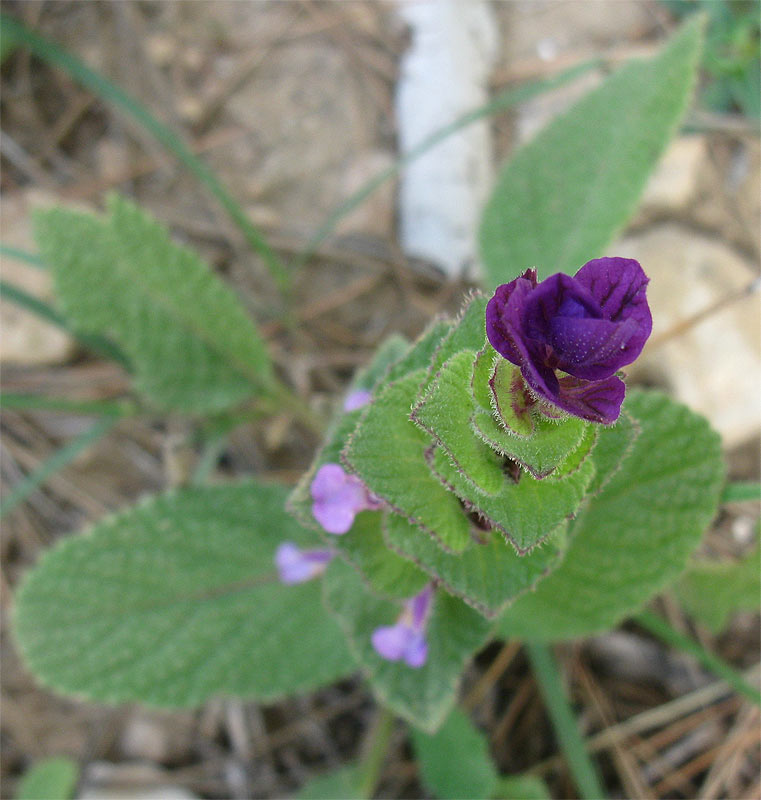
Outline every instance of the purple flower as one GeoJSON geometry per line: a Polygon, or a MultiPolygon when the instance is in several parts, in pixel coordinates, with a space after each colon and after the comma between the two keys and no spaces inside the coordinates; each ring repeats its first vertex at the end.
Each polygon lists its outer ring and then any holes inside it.
{"type": "Polygon", "coordinates": [[[487,336],[493,347],[508,360],[519,367],[526,383],[536,395],[569,413],[591,421],[610,424],[618,418],[626,387],[614,373],[638,357],[651,331],[652,321],[645,293],[648,280],[637,260],[622,258],[602,258],[589,261],[572,277],[558,272],[538,284],[536,271],[531,269],[510,283],[501,285],[487,305],[486,316],[487,336]],[[566,374],[558,377],[556,369],[566,374]]]}
{"type": "Polygon", "coordinates": [[[353,475],[345,472],[339,464],[327,463],[320,467],[311,484],[311,494],[313,499],[312,512],[314,517],[327,532],[334,534],[344,534],[352,527],[356,513],[365,510],[374,510],[380,508],[380,501],[370,493],[360,479],[353,475]]]}
{"type": "Polygon", "coordinates": [[[275,562],[279,575],[280,581],[285,584],[296,584],[307,581],[323,573],[334,554],[331,550],[322,549],[303,550],[291,542],[283,542],[277,549],[275,556],[275,562]]]}
{"type": "Polygon", "coordinates": [[[425,635],[427,624],[432,609],[433,587],[429,583],[421,592],[405,602],[404,610],[395,625],[378,627],[373,631],[371,639],[373,647],[382,658],[391,661],[404,660],[410,667],[417,668],[422,667],[426,661],[428,653],[428,647],[425,635]]]}
{"type": "Polygon", "coordinates": [[[359,389],[349,393],[344,400],[343,409],[346,413],[361,408],[369,403],[372,397],[371,391],[364,389],[359,389]]]}

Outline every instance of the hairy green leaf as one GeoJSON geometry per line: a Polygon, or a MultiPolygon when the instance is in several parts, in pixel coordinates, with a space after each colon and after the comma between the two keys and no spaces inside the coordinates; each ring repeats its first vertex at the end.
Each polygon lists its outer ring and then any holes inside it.
{"type": "Polygon", "coordinates": [[[454,704],[460,675],[466,662],[476,649],[485,642],[490,626],[479,614],[457,599],[444,592],[436,593],[433,611],[427,627],[428,657],[423,667],[413,668],[402,662],[390,662],[380,657],[372,647],[371,634],[376,627],[394,624],[402,609],[401,605],[377,598],[368,592],[356,572],[340,560],[334,560],[329,566],[323,582],[327,604],[337,616],[349,639],[352,651],[370,680],[371,686],[379,701],[413,724],[429,732],[434,731],[444,719],[454,704]]]}
{"type": "Polygon", "coordinates": [[[525,382],[518,368],[502,357],[497,357],[493,363],[493,370],[489,381],[490,395],[490,404],[483,409],[494,411],[501,425],[507,433],[522,438],[532,435],[534,430],[534,417],[531,411],[525,382]]]}
{"type": "Polygon", "coordinates": [[[542,778],[531,775],[512,775],[499,777],[492,796],[498,800],[551,800],[551,792],[542,778]]]}
{"type": "Polygon", "coordinates": [[[497,771],[489,755],[489,748],[486,736],[475,728],[470,720],[463,712],[455,708],[438,731],[431,735],[412,729],[412,740],[420,768],[423,784],[442,800],[465,798],[489,798],[497,783],[497,771]]]}
{"type": "Polygon", "coordinates": [[[467,509],[483,517],[486,522],[503,533],[520,554],[525,554],[542,542],[567,518],[575,514],[581,503],[595,471],[594,462],[589,458],[573,473],[562,479],[552,480],[536,480],[526,473],[521,474],[518,483],[506,479],[501,490],[496,495],[487,495],[473,491],[467,481],[452,467],[446,454],[441,448],[435,447],[427,452],[428,463],[435,474],[460,497],[467,509]]]}
{"type": "Polygon", "coordinates": [[[15,631],[25,662],[42,683],[58,691],[106,702],[139,701],[159,706],[190,707],[218,694],[270,700],[294,692],[308,690],[353,672],[354,666],[338,626],[322,606],[318,581],[288,587],[279,583],[273,561],[275,549],[284,538],[309,547],[317,540],[284,512],[285,489],[248,482],[237,485],[187,489],[156,497],[100,522],[84,534],[68,537],[55,546],[26,577],[16,597],[15,631]]]}
{"type": "Polygon", "coordinates": [[[419,370],[384,388],[365,412],[343,454],[352,471],[358,475],[373,493],[384,500],[395,510],[428,532],[443,546],[453,551],[463,551],[470,541],[468,522],[455,495],[445,489],[425,466],[424,451],[430,444],[430,438],[409,419],[410,408],[425,372],[419,370]],[[394,443],[390,447],[383,443],[394,443]]]}
{"type": "Polygon", "coordinates": [[[423,536],[404,519],[396,515],[389,515],[384,522],[384,533],[387,544],[402,556],[409,558],[432,577],[440,581],[446,590],[462,599],[488,617],[494,617],[511,602],[531,588],[555,567],[560,560],[565,542],[565,523],[542,546],[523,556],[519,556],[512,545],[508,544],[502,536],[492,531],[480,531],[483,540],[459,554],[446,553],[427,537],[423,536]]]}
{"type": "Polygon", "coordinates": [[[453,464],[468,482],[481,492],[495,495],[501,488],[505,481],[500,458],[481,438],[475,436],[469,421],[474,411],[474,402],[469,386],[473,370],[474,355],[470,350],[453,355],[442,367],[425,394],[412,411],[412,419],[445,449],[453,464]]]}
{"type": "Polygon", "coordinates": [[[391,366],[385,378],[387,382],[395,381],[419,369],[428,369],[435,353],[444,338],[453,329],[453,322],[445,319],[434,319],[426,328],[401,359],[391,366]]]}
{"type": "MultiPolygon", "coordinates": [[[[623,465],[582,513],[572,529],[568,550],[561,564],[530,593],[522,596],[506,611],[498,626],[503,636],[544,640],[567,639],[609,629],[679,574],[717,509],[723,478],[720,440],[705,420],[659,393],[630,391],[624,406],[639,422],[642,429],[623,465]]],[[[631,426],[600,428],[599,443],[593,455],[601,474],[608,474],[620,459],[619,449],[626,448],[631,440],[631,426]]]]}
{"type": "Polygon", "coordinates": [[[359,796],[359,772],[357,764],[350,764],[327,774],[309,780],[298,792],[295,796],[298,800],[353,800],[359,796]]]}
{"type": "Polygon", "coordinates": [[[234,293],[214,275],[193,251],[172,242],[166,230],[139,208],[117,196],[110,197],[108,218],[58,208],[35,213],[35,237],[45,261],[50,265],[62,309],[78,332],[112,337],[133,363],[136,388],[158,407],[196,413],[224,410],[267,388],[272,380],[271,363],[261,336],[234,293]]]}
{"type": "Polygon", "coordinates": [[[581,446],[588,424],[576,417],[568,417],[562,420],[554,420],[537,413],[533,415],[533,432],[529,438],[519,437],[507,432],[497,421],[495,416],[479,409],[473,417],[473,427],[482,439],[501,455],[506,456],[517,462],[534,477],[540,479],[550,475],[576,450],[581,446]]]}
{"type": "Polygon", "coordinates": [[[512,279],[516,272],[536,265],[541,278],[558,271],[573,272],[590,259],[599,257],[632,213],[649,175],[687,107],[693,86],[702,38],[702,21],[698,16],[687,22],[655,58],[629,62],[568,111],[549,125],[513,156],[501,173],[482,219],[480,239],[487,286],[492,287],[512,279]]]}
{"type": "Polygon", "coordinates": [[[15,796],[17,800],[69,800],[74,794],[79,774],[79,767],[72,759],[64,757],[51,757],[37,762],[24,774],[19,783],[15,796]]]}
{"type": "MultiPolygon", "coordinates": [[[[358,515],[353,526],[346,534],[339,536],[331,536],[327,534],[325,538],[330,538],[334,547],[347,561],[358,569],[371,589],[382,596],[391,598],[404,599],[417,594],[429,580],[428,576],[409,560],[401,557],[385,545],[382,529],[382,515],[378,512],[364,512],[358,515]]],[[[442,552],[432,540],[418,529],[413,527],[415,537],[423,540],[437,551],[442,552]]],[[[400,518],[405,525],[410,525],[407,521],[400,518]]]]}
{"type": "Polygon", "coordinates": [[[444,364],[454,355],[466,350],[476,353],[482,349],[486,340],[485,311],[488,298],[480,293],[476,293],[467,301],[447,336],[441,340],[440,346],[436,350],[429,367],[426,384],[432,380],[444,364]]]}
{"type": "MultiPolygon", "coordinates": [[[[363,413],[361,408],[346,412],[341,407],[334,415],[322,446],[315,456],[309,469],[302,476],[288,498],[287,507],[303,525],[314,528],[322,532],[322,528],[314,518],[312,512],[311,484],[318,469],[326,463],[340,463],[342,452],[363,413]]],[[[358,372],[352,381],[349,392],[364,389],[375,392],[387,373],[389,367],[410,351],[411,347],[404,337],[393,335],[380,345],[369,364],[358,372]]]]}

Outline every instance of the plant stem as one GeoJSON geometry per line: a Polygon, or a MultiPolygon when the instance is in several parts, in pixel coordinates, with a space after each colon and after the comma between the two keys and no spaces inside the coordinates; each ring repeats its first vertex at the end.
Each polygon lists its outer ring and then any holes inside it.
{"type": "Polygon", "coordinates": [[[642,611],[633,618],[641,626],[668,644],[692,656],[703,666],[724,680],[736,691],[747,698],[756,705],[761,707],[761,691],[750,685],[738,671],[695,641],[672,628],[663,618],[649,611],[642,611]]]}
{"type": "Polygon", "coordinates": [[[756,501],[761,500],[761,483],[754,481],[738,481],[725,484],[720,501],[722,504],[755,500],[756,501]]]}
{"type": "Polygon", "coordinates": [[[394,723],[394,715],[387,707],[381,706],[378,711],[376,718],[364,744],[364,754],[359,768],[358,791],[359,798],[372,798],[379,781],[384,761],[386,757],[394,723]]]}
{"type": "Polygon", "coordinates": [[[55,411],[67,413],[92,414],[123,417],[137,414],[137,407],[130,400],[118,401],[99,400],[89,401],[81,401],[33,395],[10,393],[5,393],[0,396],[0,405],[6,409],[55,411]]]}
{"type": "Polygon", "coordinates": [[[535,642],[525,642],[525,647],[552,721],[555,731],[573,777],[582,796],[588,800],[598,800],[605,797],[596,767],[587,751],[577,726],[577,722],[563,690],[562,679],[558,666],[548,646],[535,642]]]}
{"type": "Polygon", "coordinates": [[[39,269],[47,269],[47,265],[43,261],[40,256],[12,246],[4,244],[0,244],[0,256],[8,257],[22,262],[39,269]]]}

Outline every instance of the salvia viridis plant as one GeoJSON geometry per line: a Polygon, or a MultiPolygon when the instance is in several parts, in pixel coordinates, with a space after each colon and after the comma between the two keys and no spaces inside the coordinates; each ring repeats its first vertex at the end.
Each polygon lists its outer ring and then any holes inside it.
{"type": "MultiPolygon", "coordinates": [[[[132,393],[118,402],[81,409],[104,416],[65,456],[69,458],[124,416],[182,414],[206,445],[193,480],[104,518],[83,533],[64,537],[28,572],[14,596],[14,632],[25,663],[43,684],[64,694],[101,702],[139,702],[162,707],[193,707],[217,695],[269,702],[362,672],[384,711],[409,721],[425,780],[444,796],[486,796],[496,777],[488,765],[483,783],[452,789],[457,774],[439,782],[435,772],[472,745],[485,758],[485,744],[455,705],[462,674],[473,655],[493,638],[524,641],[538,676],[547,664],[545,644],[609,630],[679,578],[716,512],[724,479],[719,438],[702,418],[663,394],[625,386],[625,369],[638,358],[651,333],[647,267],[629,258],[600,257],[634,208],[645,179],[687,106],[700,47],[701,22],[693,19],[653,59],[626,65],[516,153],[500,173],[479,230],[485,285],[496,290],[470,294],[456,318],[434,318],[415,341],[391,335],[354,377],[330,421],[321,420],[280,378],[261,333],[232,290],[190,249],[174,243],[164,228],[128,200],[112,196],[103,215],[57,208],[35,214],[35,240],[55,285],[58,318],[87,346],[116,359],[130,374],[132,393]],[[281,412],[325,436],[308,470],[294,488],[249,478],[222,484],[207,481],[217,441],[235,426],[281,412]]],[[[18,40],[70,70],[73,61],[15,23],[5,23],[18,40]]],[[[715,578],[703,573],[681,588],[686,599],[715,578]]],[[[72,74],[97,90],[104,85],[79,64],[72,74]]],[[[19,503],[29,488],[21,486],[2,509],[19,503]]],[[[720,614],[728,614],[736,599],[726,594],[720,614]]],[[[362,793],[369,797],[375,784],[367,775],[362,793]]],[[[159,141],[175,141],[154,125],[159,141]]]]}
{"type": "Polygon", "coordinates": [[[288,510],[321,537],[321,547],[282,542],[274,559],[283,584],[320,580],[326,609],[339,621],[353,657],[366,671],[379,697],[399,714],[423,728],[434,729],[448,712],[459,675],[470,655],[495,634],[554,640],[604,630],[640,605],[680,567],[715,510],[722,472],[718,440],[704,421],[657,393],[626,390],[621,369],[636,360],[652,329],[646,294],[648,279],[638,261],[622,258],[599,258],[584,264],[573,277],[559,272],[539,282],[534,268],[498,288],[492,296],[472,294],[457,319],[435,319],[413,344],[393,336],[354,381],[310,470],[288,498],[288,510]]]}

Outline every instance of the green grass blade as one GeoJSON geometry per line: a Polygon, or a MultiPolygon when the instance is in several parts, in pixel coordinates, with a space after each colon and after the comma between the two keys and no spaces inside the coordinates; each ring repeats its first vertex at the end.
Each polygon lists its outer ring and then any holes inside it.
{"type": "Polygon", "coordinates": [[[90,68],[83,62],[54,43],[27,28],[13,17],[4,14],[0,17],[4,33],[26,47],[39,58],[66,71],[72,78],[87,88],[107,103],[112,104],[135,120],[151,134],[208,188],[217,199],[243,234],[251,248],[262,257],[280,289],[286,290],[290,282],[285,267],[261,234],[251,223],[243,209],[222,184],[214,172],[188,148],[179,136],[161,122],[144,106],[112,82],[90,68]]]}
{"type": "Polygon", "coordinates": [[[84,401],[70,400],[63,398],[54,398],[36,395],[12,393],[3,393],[0,397],[0,405],[3,409],[56,411],[68,413],[105,415],[110,416],[125,416],[134,414],[136,409],[131,401],[110,401],[106,400],[84,401]]]}
{"type": "Polygon", "coordinates": [[[339,222],[361,204],[368,197],[388,180],[396,175],[412,162],[449,137],[463,128],[483,118],[497,114],[546,91],[556,88],[573,80],[591,69],[600,65],[600,60],[591,60],[575,66],[553,77],[526,84],[522,86],[506,90],[487,103],[464,114],[428,136],[389,166],[370,179],[334,210],[314,234],[296,261],[296,268],[300,268],[314,253],[319,246],[333,231],[339,222]]]}
{"type": "Polygon", "coordinates": [[[0,244],[0,255],[20,261],[40,269],[47,269],[47,265],[43,261],[40,256],[9,245],[0,244]]]}
{"type": "Polygon", "coordinates": [[[720,658],[695,641],[672,628],[664,619],[649,611],[642,611],[633,618],[637,623],[654,635],[670,645],[692,656],[704,667],[727,682],[735,691],[744,696],[756,705],[761,707],[761,692],[746,681],[741,674],[720,658]]]}
{"type": "Polygon", "coordinates": [[[103,337],[85,334],[75,331],[63,316],[56,311],[53,307],[19,287],[5,280],[0,280],[0,295],[5,299],[12,302],[39,317],[49,323],[63,330],[76,339],[82,344],[103,356],[118,363],[126,369],[129,369],[129,360],[115,345],[103,337]]]}
{"type": "Polygon", "coordinates": [[[588,800],[598,800],[606,796],[601,784],[596,768],[587,751],[572,710],[564,693],[559,669],[548,646],[535,642],[526,642],[525,647],[535,675],[537,679],[558,739],[567,759],[568,765],[582,797],[588,800]]]}
{"type": "Polygon", "coordinates": [[[80,453],[107,433],[120,419],[116,416],[109,416],[101,419],[90,428],[58,450],[33,472],[26,476],[0,504],[0,517],[10,512],[53,475],[76,458],[80,453]]]}
{"type": "Polygon", "coordinates": [[[755,501],[761,500],[761,483],[753,481],[739,481],[728,483],[724,488],[721,498],[721,503],[723,504],[736,502],[755,501]]]}

